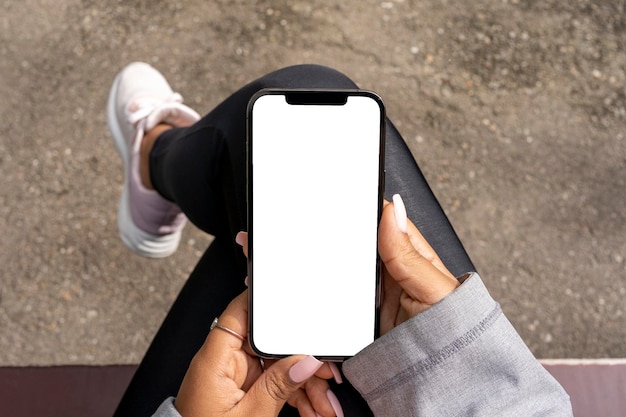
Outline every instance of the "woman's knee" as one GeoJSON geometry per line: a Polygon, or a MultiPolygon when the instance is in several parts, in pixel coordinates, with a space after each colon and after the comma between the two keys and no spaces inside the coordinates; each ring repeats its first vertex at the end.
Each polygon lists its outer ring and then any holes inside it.
{"type": "Polygon", "coordinates": [[[301,64],[287,67],[280,69],[269,74],[259,80],[263,84],[263,88],[357,88],[357,85],[348,76],[337,70],[326,66],[314,64],[301,64]]]}

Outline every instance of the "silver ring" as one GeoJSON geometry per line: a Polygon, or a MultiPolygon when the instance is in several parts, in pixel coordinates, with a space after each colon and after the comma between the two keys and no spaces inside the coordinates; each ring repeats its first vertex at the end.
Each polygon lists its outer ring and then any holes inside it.
{"type": "Polygon", "coordinates": [[[233,330],[219,323],[217,316],[213,321],[210,327],[210,331],[216,328],[220,329],[234,336],[243,341],[245,341],[245,337],[241,335],[233,330]]]}

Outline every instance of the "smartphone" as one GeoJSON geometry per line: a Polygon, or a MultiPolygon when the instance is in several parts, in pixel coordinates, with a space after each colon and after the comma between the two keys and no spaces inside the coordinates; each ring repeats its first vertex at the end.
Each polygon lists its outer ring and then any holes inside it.
{"type": "Polygon", "coordinates": [[[250,101],[248,107],[248,206],[249,342],[256,354],[268,358],[278,358],[295,354],[313,355],[323,360],[341,360],[353,356],[378,337],[379,315],[380,264],[377,248],[377,233],[384,193],[384,142],[385,114],[383,101],[374,92],[359,90],[261,90],[250,101]]]}

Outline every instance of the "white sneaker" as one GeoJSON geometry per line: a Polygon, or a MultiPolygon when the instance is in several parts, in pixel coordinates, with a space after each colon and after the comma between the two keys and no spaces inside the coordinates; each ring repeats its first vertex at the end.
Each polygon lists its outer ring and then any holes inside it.
{"type": "Polygon", "coordinates": [[[123,242],[133,251],[144,256],[157,258],[169,256],[177,249],[186,218],[178,206],[159,195],[156,191],[145,188],[142,184],[139,172],[139,153],[141,142],[145,133],[160,123],[165,123],[178,127],[190,126],[200,119],[200,115],[190,108],[182,104],[183,100],[181,95],[173,91],[163,76],[155,69],[148,64],[137,62],[129,65],[118,74],[111,89],[107,106],[107,119],[109,128],[117,149],[121,156],[124,164],[125,178],[118,213],[118,228],[123,242]]]}

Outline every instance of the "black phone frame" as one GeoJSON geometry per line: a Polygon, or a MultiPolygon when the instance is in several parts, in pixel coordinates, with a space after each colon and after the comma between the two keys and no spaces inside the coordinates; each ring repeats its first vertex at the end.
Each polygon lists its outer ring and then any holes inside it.
{"type": "MultiPolygon", "coordinates": [[[[249,347],[257,356],[267,359],[279,359],[296,354],[307,354],[307,352],[294,352],[290,354],[275,354],[263,352],[256,348],[252,337],[253,333],[253,305],[254,281],[252,264],[254,256],[252,214],[253,210],[252,195],[253,189],[252,166],[252,142],[253,110],[255,102],[261,97],[268,95],[284,95],[288,103],[294,105],[345,105],[349,96],[366,96],[376,101],[381,111],[379,138],[378,222],[380,222],[383,207],[385,184],[385,150],[386,112],[384,102],[378,94],[370,90],[356,89],[325,89],[321,88],[307,89],[300,88],[294,89],[264,88],[255,93],[249,100],[246,111],[246,187],[247,211],[248,249],[247,266],[249,291],[248,298],[248,331],[247,338],[249,347]]],[[[374,340],[380,336],[380,307],[382,299],[382,271],[380,257],[376,249],[376,278],[374,340]]],[[[316,358],[323,361],[342,362],[350,356],[335,355],[316,356],[316,358]]]]}

